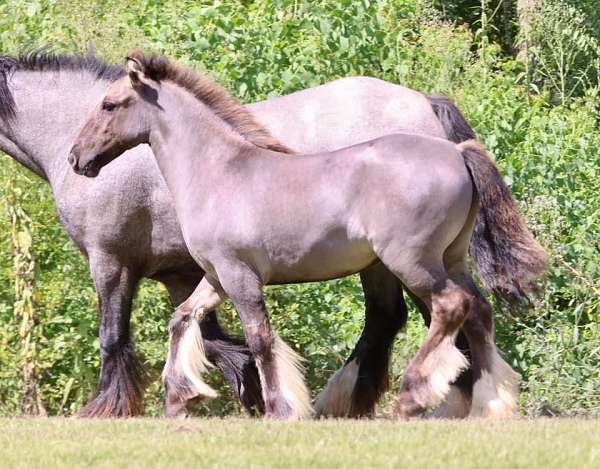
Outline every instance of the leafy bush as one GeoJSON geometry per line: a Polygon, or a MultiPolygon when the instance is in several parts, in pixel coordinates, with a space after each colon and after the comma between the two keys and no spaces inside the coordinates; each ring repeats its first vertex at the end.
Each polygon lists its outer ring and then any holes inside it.
{"type": "Polygon", "coordinates": [[[600,87],[600,45],[599,38],[595,36],[586,21],[588,17],[581,10],[562,1],[550,1],[541,4],[534,17],[532,28],[532,38],[533,46],[531,50],[535,64],[535,78],[539,81],[543,81],[563,105],[572,96],[582,95],[587,90],[600,87]]]}

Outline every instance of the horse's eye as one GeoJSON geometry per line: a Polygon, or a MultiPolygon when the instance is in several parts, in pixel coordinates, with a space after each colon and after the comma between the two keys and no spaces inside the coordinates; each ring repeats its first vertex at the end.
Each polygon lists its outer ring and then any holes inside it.
{"type": "Polygon", "coordinates": [[[109,102],[103,102],[102,105],[102,110],[110,112],[114,110],[116,107],[117,106],[113,103],[109,102]]]}

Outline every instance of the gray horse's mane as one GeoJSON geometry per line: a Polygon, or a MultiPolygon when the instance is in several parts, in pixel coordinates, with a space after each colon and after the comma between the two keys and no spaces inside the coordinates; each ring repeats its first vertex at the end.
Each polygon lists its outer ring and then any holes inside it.
{"type": "Polygon", "coordinates": [[[207,77],[182,65],[170,61],[165,57],[155,54],[147,56],[137,50],[130,54],[129,58],[136,60],[141,65],[146,76],[155,81],[168,80],[173,82],[185,89],[206,105],[220,118],[251,143],[259,147],[283,153],[290,154],[294,152],[274,138],[265,127],[261,125],[247,109],[224,89],[207,77]]]}
{"type": "Polygon", "coordinates": [[[123,67],[106,63],[92,54],[80,55],[56,54],[46,48],[42,48],[20,54],[17,58],[6,55],[0,55],[0,119],[9,121],[15,117],[15,102],[8,86],[8,80],[11,74],[18,70],[31,71],[78,71],[82,70],[87,71],[96,79],[102,79],[110,81],[114,81],[126,75],[123,67]]]}

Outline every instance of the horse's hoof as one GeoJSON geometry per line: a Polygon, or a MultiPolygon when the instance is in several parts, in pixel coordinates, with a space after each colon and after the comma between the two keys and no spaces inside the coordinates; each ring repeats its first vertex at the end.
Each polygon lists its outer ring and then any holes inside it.
{"type": "Polygon", "coordinates": [[[401,394],[398,398],[394,407],[394,415],[396,419],[403,420],[409,420],[418,418],[426,411],[423,407],[414,401],[410,393],[406,392],[401,394]]]}
{"type": "Polygon", "coordinates": [[[263,418],[266,420],[294,421],[299,419],[297,415],[293,412],[291,407],[285,401],[281,400],[274,400],[269,403],[268,408],[263,418]]]}
{"type": "Polygon", "coordinates": [[[187,401],[180,401],[172,402],[174,401],[165,403],[164,413],[165,417],[175,419],[184,419],[188,417],[189,413],[187,409],[187,401]]]}

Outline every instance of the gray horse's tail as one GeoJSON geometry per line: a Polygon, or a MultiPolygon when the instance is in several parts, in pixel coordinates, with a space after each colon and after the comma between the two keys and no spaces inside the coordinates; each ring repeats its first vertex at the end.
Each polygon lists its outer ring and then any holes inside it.
{"type": "Polygon", "coordinates": [[[426,96],[431,105],[434,112],[441,124],[449,141],[456,143],[460,143],[464,141],[476,138],[475,132],[469,124],[461,112],[451,99],[443,96],[426,96]]]}
{"type": "Polygon", "coordinates": [[[547,270],[547,255],[543,248],[538,244],[522,219],[510,192],[501,175],[482,144],[475,140],[469,140],[456,145],[463,156],[466,166],[470,173],[479,199],[480,207],[478,216],[481,220],[476,223],[473,236],[478,242],[471,242],[470,253],[475,258],[479,276],[485,286],[497,299],[513,303],[531,304],[528,294],[537,291],[537,282],[547,270]]]}
{"type": "Polygon", "coordinates": [[[486,288],[492,292],[497,299],[515,303],[529,303],[529,293],[535,290],[536,281],[542,276],[546,269],[546,253],[536,241],[522,220],[508,188],[499,172],[483,147],[476,139],[475,132],[458,108],[451,99],[441,96],[427,96],[429,101],[449,140],[457,143],[472,177],[479,196],[481,206],[476,218],[475,226],[470,243],[469,251],[475,262],[481,280],[486,288]]]}

